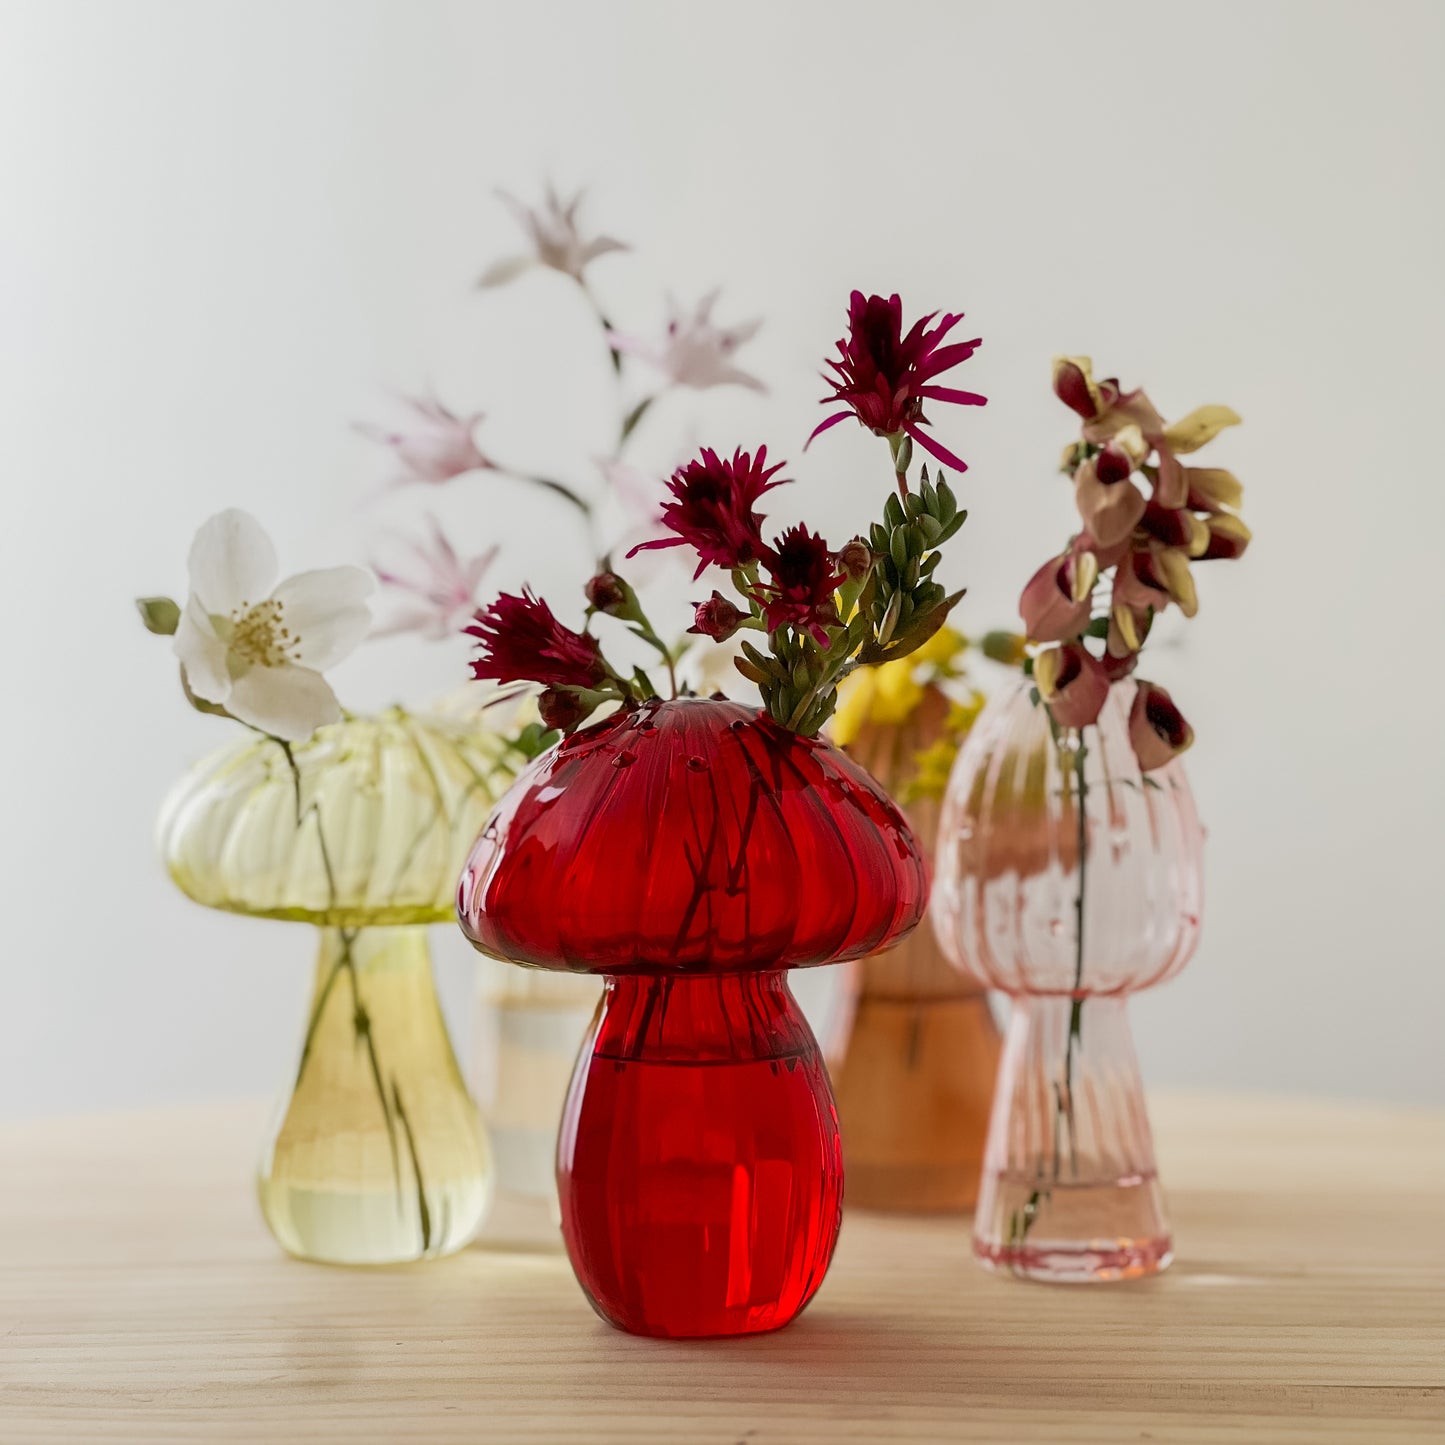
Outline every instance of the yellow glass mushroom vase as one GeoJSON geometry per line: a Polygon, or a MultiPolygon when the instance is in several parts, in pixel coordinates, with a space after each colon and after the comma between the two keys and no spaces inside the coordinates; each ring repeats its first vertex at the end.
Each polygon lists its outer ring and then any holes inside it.
{"type": "Polygon", "coordinates": [[[470,718],[416,717],[395,708],[375,718],[348,717],[293,745],[252,733],[204,760],[176,785],[161,813],[160,846],[173,881],[197,903],[254,917],[309,923],[321,930],[314,983],[293,1080],[263,1153],[258,1182],[262,1213],[276,1240],[295,1257],[338,1264],[389,1264],[451,1253],[468,1243],[486,1215],[494,1186],[489,1144],[456,1062],[434,988],[425,926],[452,918],[455,880],[467,849],[511,775],[505,742],[470,718]]]}

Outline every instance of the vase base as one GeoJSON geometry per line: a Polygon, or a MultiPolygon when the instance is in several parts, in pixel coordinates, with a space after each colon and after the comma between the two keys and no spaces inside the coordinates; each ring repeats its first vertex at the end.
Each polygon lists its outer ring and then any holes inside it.
{"type": "Polygon", "coordinates": [[[1118,1178],[1073,1179],[1041,1185],[1038,1173],[986,1175],[975,1220],[974,1254],[986,1267],[1018,1277],[1055,1282],[1106,1282],[1144,1277],[1160,1272],[1172,1259],[1172,1238],[1157,1177],[1151,1170],[1118,1178]]]}
{"type": "Polygon", "coordinates": [[[1168,1235],[1150,1239],[1097,1241],[1089,1244],[1051,1244],[996,1246],[975,1238],[974,1255],[988,1269],[1015,1277],[1050,1283],[1105,1283],[1144,1278],[1162,1272],[1173,1259],[1173,1241],[1168,1235]]]}
{"type": "Polygon", "coordinates": [[[669,1322],[653,1320],[625,1321],[608,1313],[584,1290],[584,1294],[600,1320],[617,1331],[640,1338],[701,1341],[743,1338],[774,1333],[787,1328],[800,1316],[807,1303],[782,1319],[773,1311],[762,1313],[756,1322],[738,1321],[718,1327],[713,1324],[695,1328],[684,1322],[669,1322]]]}
{"type": "Polygon", "coordinates": [[[263,1178],[258,1187],[263,1216],[274,1238],[289,1255],[308,1262],[344,1266],[384,1266],[405,1264],[455,1253],[467,1245],[486,1211],[491,1192],[486,1178],[427,1190],[427,1222],[424,1230],[414,1196],[397,1197],[396,1192],[372,1191],[365,1193],[308,1189],[263,1178]]]}

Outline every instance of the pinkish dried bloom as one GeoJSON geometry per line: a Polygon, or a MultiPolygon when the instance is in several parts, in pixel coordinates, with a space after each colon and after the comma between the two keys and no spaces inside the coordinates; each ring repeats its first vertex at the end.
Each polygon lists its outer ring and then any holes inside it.
{"type": "Polygon", "coordinates": [[[1044,564],[1025,587],[1020,598],[1019,609],[1029,639],[1040,642],[1061,641],[1078,637],[1090,619],[1093,580],[1097,577],[1098,567],[1091,553],[1075,552],[1055,558],[1044,564]]]}
{"type": "Polygon", "coordinates": [[[1140,679],[1130,711],[1129,722],[1130,742],[1142,772],[1148,772],[1164,766],[1191,746],[1194,740],[1193,730],[1173,702],[1168,692],[1156,684],[1140,679]]]}
{"type": "MultiPolygon", "coordinates": [[[[1146,499],[1125,473],[1123,478],[1108,483],[1100,476],[1095,459],[1083,461],[1075,474],[1075,501],[1082,520],[1090,535],[1103,547],[1108,548],[1126,539],[1138,524],[1145,512],[1146,499]]],[[[1118,475],[1111,468],[1111,475],[1118,475]]]]}
{"type": "Polygon", "coordinates": [[[1102,664],[1080,642],[1067,642],[1038,653],[1034,661],[1034,677],[1041,699],[1048,707],[1057,727],[1081,729],[1096,722],[1108,695],[1110,680],[1102,664]]]}

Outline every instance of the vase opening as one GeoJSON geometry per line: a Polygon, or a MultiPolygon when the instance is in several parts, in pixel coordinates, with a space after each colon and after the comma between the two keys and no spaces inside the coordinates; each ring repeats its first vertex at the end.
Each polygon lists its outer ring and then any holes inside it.
{"type": "Polygon", "coordinates": [[[827,1272],[841,1219],[842,1163],[835,1104],[816,1041],[781,972],[609,977],[601,1006],[577,1063],[558,1142],[558,1182],[564,1237],[574,1269],[592,1305],[606,1321],[635,1334],[676,1338],[747,1334],[780,1328],[806,1305],[827,1272]]]}

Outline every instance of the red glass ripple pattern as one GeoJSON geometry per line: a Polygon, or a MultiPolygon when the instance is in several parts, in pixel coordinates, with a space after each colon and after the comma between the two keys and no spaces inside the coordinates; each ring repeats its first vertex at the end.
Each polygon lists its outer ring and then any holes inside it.
{"type": "Polygon", "coordinates": [[[636,1334],[681,1338],[749,1333],[784,1326],[812,1298],[830,1262],[842,1209],[842,1165],[834,1100],[816,1041],[787,988],[785,969],[863,956],[901,939],[921,918],[928,888],[923,857],[904,817],[867,773],[833,746],[782,730],[756,711],[724,699],[650,702],[583,730],[531,765],[513,785],[472,849],[458,888],[462,930],[480,950],[520,964],[607,974],[607,990],[573,1078],[559,1135],[558,1180],[566,1245],[580,1284],[602,1317],[636,1334]]]}
{"type": "Polygon", "coordinates": [[[832,745],[782,730],[755,710],[727,700],[678,699],[648,703],[578,733],[531,765],[513,785],[475,845],[459,882],[458,913],[464,932],[481,951],[521,964],[611,974],[792,968],[860,957],[889,946],[919,922],[927,896],[926,864],[900,811],[866,772],[832,745]]]}
{"type": "Polygon", "coordinates": [[[827,1272],[842,1215],[842,1159],[834,1100],[815,1040],[779,973],[612,978],[573,1079],[559,1138],[558,1179],[564,1237],[578,1281],[601,1317],[632,1333],[675,1338],[732,1335],[775,1329],[791,1321],[812,1296],[827,1272]]]}

